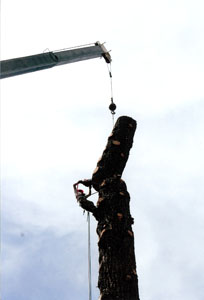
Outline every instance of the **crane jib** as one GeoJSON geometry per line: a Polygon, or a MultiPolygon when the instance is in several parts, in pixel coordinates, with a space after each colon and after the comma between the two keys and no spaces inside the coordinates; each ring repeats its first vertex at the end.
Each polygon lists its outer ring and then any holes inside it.
{"type": "Polygon", "coordinates": [[[33,72],[49,68],[56,66],[58,60],[55,57],[51,52],[47,52],[49,53],[46,53],[35,55],[24,57],[7,60],[1,62],[1,72],[0,77],[1,79],[14,76],[19,75],[26,73],[33,72]]]}
{"type": "Polygon", "coordinates": [[[37,71],[50,68],[61,65],[75,62],[95,58],[100,57],[104,57],[107,63],[111,63],[111,58],[109,53],[107,51],[104,46],[97,42],[94,46],[77,48],[75,49],[66,50],[54,52],[48,52],[35,55],[17,58],[6,60],[0,61],[0,79],[37,71]]]}

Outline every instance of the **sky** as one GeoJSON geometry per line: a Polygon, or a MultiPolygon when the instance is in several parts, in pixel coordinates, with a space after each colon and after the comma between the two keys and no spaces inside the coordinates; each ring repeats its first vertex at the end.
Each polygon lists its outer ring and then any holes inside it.
{"type": "MultiPolygon", "coordinates": [[[[203,114],[204,110],[204,21],[203,17],[204,3],[200,0],[111,1],[81,0],[69,1],[62,0],[24,1],[1,0],[1,60],[41,53],[47,48],[51,51],[98,41],[104,42],[112,57],[113,95],[117,107],[115,119],[124,114],[136,119],[138,124],[133,147],[123,175],[131,197],[130,209],[134,220],[135,248],[140,296],[141,300],[203,300],[204,294],[204,215],[203,188],[204,146],[203,136],[204,128],[203,114]]],[[[109,74],[105,61],[99,58],[1,80],[1,274],[1,300],[80,300],[88,298],[87,217],[75,201],[72,184],[81,179],[90,178],[103,151],[112,128],[112,118],[108,109],[111,95],[109,74]]],[[[96,223],[92,216],[91,222],[92,280],[93,300],[98,299],[99,291],[97,287],[98,267],[98,257],[96,223]]],[[[97,194],[90,199],[97,202],[97,194]]]]}

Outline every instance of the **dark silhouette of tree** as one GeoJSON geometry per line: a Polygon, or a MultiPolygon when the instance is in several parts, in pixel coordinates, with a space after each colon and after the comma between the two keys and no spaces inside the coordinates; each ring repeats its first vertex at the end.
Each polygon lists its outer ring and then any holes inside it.
{"type": "Polygon", "coordinates": [[[81,207],[86,210],[92,213],[98,222],[97,227],[97,232],[99,239],[98,245],[99,249],[99,271],[98,286],[100,290],[100,300],[139,300],[138,281],[136,266],[134,246],[134,236],[132,226],[134,221],[131,215],[129,206],[130,198],[125,182],[121,178],[124,169],[128,159],[130,150],[133,143],[133,139],[137,124],[135,120],[126,116],[121,116],[117,121],[109,138],[105,149],[90,180],[78,181],[87,186],[93,186],[99,192],[99,196],[96,207],[92,201],[87,200],[87,196],[81,193],[78,199],[81,207]]]}

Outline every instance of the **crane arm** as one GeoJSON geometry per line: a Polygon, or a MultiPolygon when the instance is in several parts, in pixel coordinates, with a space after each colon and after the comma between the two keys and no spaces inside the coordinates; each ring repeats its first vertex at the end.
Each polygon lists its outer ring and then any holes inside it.
{"type": "Polygon", "coordinates": [[[50,68],[61,65],[94,58],[100,57],[104,57],[107,63],[111,63],[111,57],[109,53],[103,45],[98,42],[96,42],[93,46],[83,47],[66,50],[52,52],[48,52],[40,54],[0,61],[0,79],[6,78],[27,73],[50,68]]]}

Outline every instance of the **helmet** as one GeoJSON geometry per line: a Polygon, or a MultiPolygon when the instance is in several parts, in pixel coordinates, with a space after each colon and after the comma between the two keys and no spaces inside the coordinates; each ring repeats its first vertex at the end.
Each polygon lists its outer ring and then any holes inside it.
{"type": "Polygon", "coordinates": [[[84,191],[80,189],[77,189],[77,193],[84,194],[84,191]]]}

